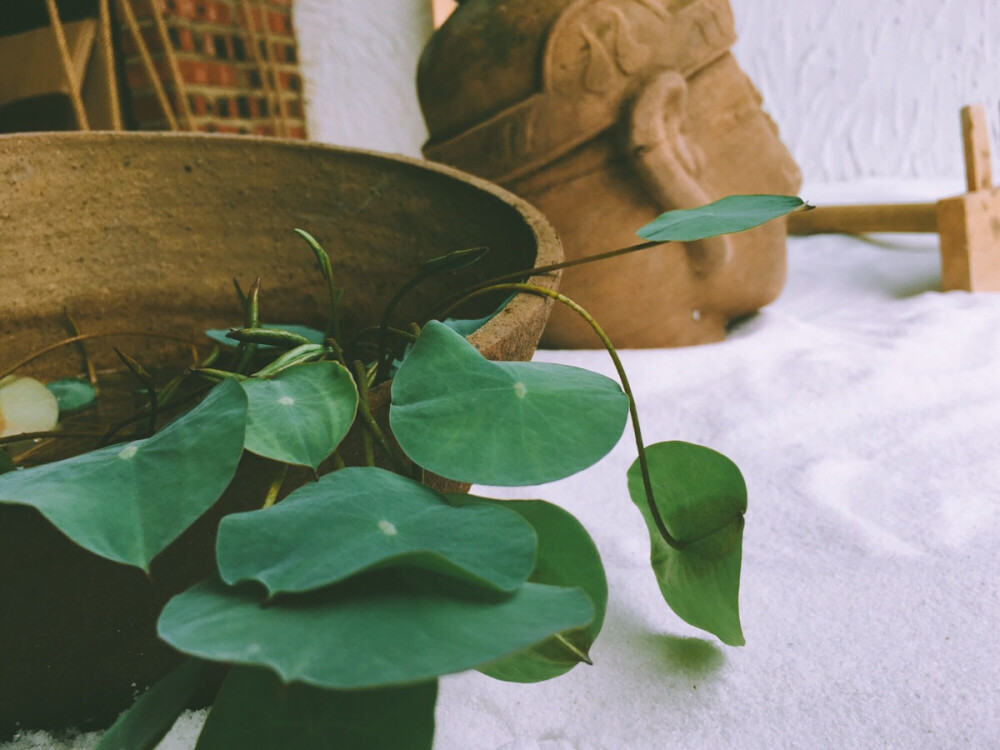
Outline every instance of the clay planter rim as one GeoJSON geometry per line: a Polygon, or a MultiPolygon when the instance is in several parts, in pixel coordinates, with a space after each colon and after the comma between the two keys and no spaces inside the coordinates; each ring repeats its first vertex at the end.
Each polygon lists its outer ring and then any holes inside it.
{"type": "MultiPolygon", "coordinates": [[[[8,143],[39,141],[42,145],[45,141],[108,140],[140,143],[161,140],[216,142],[257,143],[269,147],[275,146],[296,150],[313,150],[361,155],[406,164],[463,181],[505,202],[517,211],[536,238],[537,252],[535,266],[555,264],[565,260],[560,238],[547,218],[533,205],[497,184],[459,169],[423,159],[365,149],[299,140],[246,135],[202,133],[124,131],[46,131],[27,133],[0,134],[0,151],[8,143]]],[[[468,340],[488,358],[495,352],[505,321],[498,316],[469,336],[468,340]]],[[[512,323],[530,314],[529,309],[538,305],[540,299],[527,295],[519,295],[503,308],[512,323]]],[[[528,283],[556,290],[563,271],[557,271],[549,274],[529,277],[528,283]]],[[[545,299],[546,314],[553,303],[545,299]]]]}
{"type": "MultiPolygon", "coordinates": [[[[177,658],[145,635],[167,599],[204,577],[205,572],[186,562],[212,552],[214,528],[222,514],[259,507],[272,467],[264,460],[245,454],[240,470],[223,497],[152,563],[152,587],[140,571],[106,561],[73,545],[32,508],[0,504],[0,539],[5,547],[3,570],[33,570],[31,578],[0,574],[4,617],[0,619],[0,638],[19,653],[0,647],[0,665],[6,665],[0,704],[0,741],[15,730],[14,721],[23,721],[22,729],[62,728],[72,724],[88,729],[109,724],[133,696],[168,669],[177,658]],[[55,652],[49,659],[47,648],[64,629],[92,627],[73,620],[77,612],[92,610],[99,635],[67,647],[66,654],[94,654],[87,663],[55,652]],[[92,702],[87,708],[71,706],[76,714],[68,715],[66,695],[56,697],[43,690],[47,679],[92,702]],[[41,629],[24,638],[25,624],[8,617],[7,608],[27,607],[41,629]],[[22,659],[31,664],[40,658],[37,679],[27,685],[20,666],[12,662],[22,659]],[[44,705],[32,717],[24,716],[24,709],[44,705]],[[133,676],[121,684],[122,673],[133,676]]],[[[532,235],[536,251],[535,266],[561,261],[561,246],[555,231],[537,209],[496,185],[445,166],[405,157],[291,140],[200,134],[77,132],[0,135],[0,176],[8,163],[16,167],[19,148],[30,150],[76,143],[138,144],[170,141],[175,143],[259,145],[272,154],[288,150],[318,154],[349,154],[404,165],[459,181],[512,207],[525,224],[511,236],[532,235]]],[[[468,339],[488,358],[530,357],[552,301],[522,294],[468,339]]],[[[372,405],[387,422],[389,382],[372,391],[372,405]]],[[[531,276],[531,282],[550,289],[558,286],[559,274],[531,276]]],[[[1,367],[20,358],[0,341],[1,367]]],[[[16,337],[18,315],[27,320],[22,309],[3,335],[16,337]]],[[[497,208],[498,221],[507,222],[505,211],[497,208]]],[[[34,302],[27,309],[37,308],[40,314],[47,308],[34,302]]],[[[10,232],[11,225],[0,222],[0,231],[10,232]]],[[[55,147],[50,162],[63,153],[55,147]]],[[[14,204],[5,204],[0,191],[0,210],[14,204]]],[[[23,253],[16,268],[29,261],[23,253]]],[[[15,217],[14,228],[27,226],[15,217]]],[[[100,180],[99,174],[85,179],[100,180]]]]}

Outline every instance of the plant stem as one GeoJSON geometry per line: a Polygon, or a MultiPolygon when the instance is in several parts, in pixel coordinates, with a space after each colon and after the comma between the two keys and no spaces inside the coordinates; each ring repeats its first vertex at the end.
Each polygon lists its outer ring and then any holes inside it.
{"type": "Polygon", "coordinates": [[[626,373],[615,348],[607,335],[596,321],[587,311],[574,301],[558,292],[534,285],[522,283],[501,283],[473,291],[455,302],[442,314],[447,315],[451,310],[471,299],[493,291],[507,290],[521,292],[549,298],[566,305],[587,322],[600,339],[611,357],[621,382],[622,388],[629,400],[629,408],[638,454],[639,463],[648,507],[656,528],[665,542],[671,547],[679,551],[683,545],[674,538],[666,527],[655,501],[634,395],[630,386],[626,373]]]}
{"type": "Polygon", "coordinates": [[[371,442],[372,436],[376,440],[392,462],[397,472],[406,475],[405,460],[394,450],[384,432],[379,426],[371,413],[369,399],[368,371],[363,362],[355,361],[354,366],[359,395],[359,405],[358,412],[364,423],[363,437],[365,450],[365,456],[369,466],[374,466],[374,456],[371,442]]]}
{"type": "Polygon", "coordinates": [[[423,317],[424,320],[437,319],[446,317],[447,313],[455,309],[460,304],[456,300],[463,302],[470,298],[472,294],[501,283],[549,273],[572,267],[601,261],[652,248],[667,243],[659,241],[648,241],[634,245],[585,257],[537,267],[523,269],[498,276],[471,286],[447,298],[442,302],[429,314],[423,317]]]}
{"type": "Polygon", "coordinates": [[[96,432],[76,432],[54,431],[42,431],[38,432],[23,433],[2,437],[0,437],[0,446],[23,441],[48,439],[67,438],[98,438],[102,437],[102,433],[96,432]]]}
{"type": "Polygon", "coordinates": [[[99,338],[112,337],[135,337],[158,338],[196,346],[208,346],[203,342],[199,342],[185,337],[168,334],[145,331],[122,331],[118,332],[102,332],[83,334],[67,338],[45,347],[37,351],[0,372],[0,380],[44,355],[59,348],[82,341],[99,338]]]}
{"type": "Polygon", "coordinates": [[[383,376],[387,366],[388,354],[386,350],[387,338],[391,316],[399,302],[415,287],[428,277],[418,274],[406,282],[396,293],[389,302],[386,307],[379,325],[377,364],[377,376],[383,376]]]}
{"type": "Polygon", "coordinates": [[[145,437],[151,437],[155,432],[159,405],[156,388],[153,379],[146,369],[136,360],[130,356],[125,354],[114,346],[113,351],[143,385],[147,392],[149,400],[149,420],[145,437]]]}
{"type": "MultiPolygon", "coordinates": [[[[95,394],[99,394],[99,386],[96,369],[90,356],[85,343],[81,342],[79,347],[87,374],[89,383],[95,394]]],[[[63,309],[72,335],[79,336],[81,331],[74,317],[70,312],[68,308],[64,307],[63,309]]]]}
{"type": "Polygon", "coordinates": [[[265,509],[273,506],[276,501],[287,473],[289,465],[286,463],[282,463],[268,489],[262,508],[265,509]]]}
{"type": "Polygon", "coordinates": [[[355,361],[355,376],[359,397],[358,413],[362,416],[364,423],[362,431],[362,437],[365,462],[366,466],[373,467],[375,464],[372,441],[372,432],[370,424],[374,421],[371,417],[368,402],[368,389],[367,374],[364,364],[359,361],[355,361]],[[368,419],[364,419],[367,412],[368,419]]]}

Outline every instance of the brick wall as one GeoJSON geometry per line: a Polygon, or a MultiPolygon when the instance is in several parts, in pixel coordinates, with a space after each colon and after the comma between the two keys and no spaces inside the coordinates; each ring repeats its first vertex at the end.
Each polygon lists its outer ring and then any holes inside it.
{"type": "MultiPolygon", "coordinates": [[[[179,93],[152,14],[156,8],[162,14],[170,43],[176,57],[190,111],[192,128],[198,131],[306,137],[301,78],[291,17],[291,0],[130,0],[147,47],[182,130],[187,125],[179,93]],[[253,38],[258,52],[254,55],[253,38]]],[[[131,111],[139,129],[162,130],[170,128],[134,38],[119,11],[126,80],[131,96],[131,111]]]]}

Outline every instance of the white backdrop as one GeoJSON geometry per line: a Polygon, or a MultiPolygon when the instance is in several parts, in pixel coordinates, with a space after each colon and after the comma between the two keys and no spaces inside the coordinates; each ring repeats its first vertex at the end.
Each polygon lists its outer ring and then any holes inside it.
{"type": "MultiPolygon", "coordinates": [[[[958,177],[963,172],[957,110],[966,102],[988,103],[994,135],[1000,137],[1000,0],[732,0],[740,36],[735,55],[763,92],[766,106],[776,119],[807,180],[814,183],[868,176],[897,177],[958,177]]],[[[416,98],[414,79],[418,54],[431,30],[430,0],[295,0],[295,22],[300,41],[311,136],[319,141],[417,155],[426,135],[416,98]]]]}

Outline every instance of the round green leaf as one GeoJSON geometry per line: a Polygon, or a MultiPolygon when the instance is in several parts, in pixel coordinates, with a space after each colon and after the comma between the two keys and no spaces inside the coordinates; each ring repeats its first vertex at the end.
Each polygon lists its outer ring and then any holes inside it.
{"type": "Polygon", "coordinates": [[[672,241],[688,242],[751,229],[778,217],[783,216],[804,205],[804,201],[797,197],[770,195],[734,195],[698,208],[677,210],[666,212],[639,230],[637,234],[644,239],[663,242],[672,241]]]}
{"type": "Polygon", "coordinates": [[[242,454],[247,401],[242,389],[234,381],[227,381],[214,388],[201,404],[150,438],[112,446],[66,460],[0,476],[0,502],[35,506],[43,515],[75,543],[103,557],[147,570],[151,560],[200,516],[219,498],[233,477],[242,454]]]}
{"type": "Polygon", "coordinates": [[[343,748],[353,750],[430,750],[433,743],[437,681],[431,681],[414,685],[357,691],[329,690],[299,684],[285,685],[269,670],[241,667],[230,671],[202,729],[195,750],[273,750],[277,748],[312,750],[343,748]]]}
{"type": "Polygon", "coordinates": [[[578,587],[586,593],[594,605],[596,614],[589,625],[552,636],[536,645],[479,669],[482,673],[497,679],[519,682],[536,682],[560,676],[582,661],[589,661],[588,654],[602,627],[607,604],[608,590],[604,568],[597,548],[582,524],[570,513],[556,505],[540,500],[495,500],[463,495],[448,495],[453,503],[483,503],[508,509],[519,514],[532,525],[538,537],[537,563],[530,577],[530,582],[566,587],[578,587]]]}
{"type": "Polygon", "coordinates": [[[321,687],[350,689],[413,683],[472,668],[535,644],[552,634],[588,624],[594,614],[593,607],[583,591],[527,583],[511,594],[499,594],[426,571],[415,569],[391,569],[362,574],[314,593],[279,596],[269,603],[256,585],[228,587],[218,578],[210,579],[169,601],[158,623],[159,637],[178,650],[210,660],[270,667],[286,682],[298,681],[321,687]]]}
{"type": "Polygon", "coordinates": [[[66,378],[47,383],[46,387],[56,398],[60,414],[69,413],[87,408],[95,403],[97,395],[93,387],[88,382],[73,378],[66,378]]]}
{"type": "Polygon", "coordinates": [[[534,485],[563,478],[592,465],[612,449],[622,434],[628,413],[628,399],[616,382],[598,374],[578,368],[553,364],[487,361],[467,340],[437,321],[428,322],[393,381],[390,421],[395,436],[407,455],[424,468],[455,481],[502,486],[534,485]]]}
{"type": "Polygon", "coordinates": [[[311,591],[373,567],[410,566],[431,570],[503,591],[512,591],[525,581],[535,565],[536,537],[531,525],[515,512],[498,506],[453,507],[439,494],[417,482],[378,468],[347,468],[332,473],[293,492],[277,506],[264,510],[230,515],[221,522],[217,544],[217,558],[222,579],[230,585],[253,579],[263,584],[270,593],[311,591]]]}
{"type": "Polygon", "coordinates": [[[657,529],[648,506],[638,460],[628,470],[629,493],[644,516],[651,536],[651,561],[662,595],[675,613],[690,624],[712,633],[728,645],[740,646],[745,644],[740,622],[738,602],[744,517],[747,507],[746,485],[738,467],[722,454],[701,446],[677,441],[654,444],[645,448],[656,505],[669,532],[682,548],[675,549],[666,543],[657,529]]]}
{"type": "Polygon", "coordinates": [[[240,382],[249,400],[245,447],[250,452],[278,461],[317,468],[337,447],[349,431],[355,417],[358,403],[358,393],[352,377],[346,368],[335,362],[315,362],[290,367],[271,379],[247,379],[240,382]]]}

